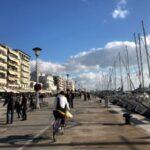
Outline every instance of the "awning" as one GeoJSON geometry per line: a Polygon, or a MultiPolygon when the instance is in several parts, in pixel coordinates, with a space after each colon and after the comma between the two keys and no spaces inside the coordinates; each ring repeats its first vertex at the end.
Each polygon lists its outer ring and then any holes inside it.
{"type": "Polygon", "coordinates": [[[5,92],[5,90],[1,88],[0,87],[0,92],[5,92]]]}
{"type": "Polygon", "coordinates": [[[52,93],[52,91],[48,90],[40,90],[39,93],[52,93]]]}
{"type": "Polygon", "coordinates": [[[25,93],[31,93],[36,92],[32,89],[21,89],[19,90],[18,91],[18,92],[25,93]]]}
{"type": "Polygon", "coordinates": [[[4,87],[3,90],[4,88],[4,92],[9,92],[16,93],[20,93],[18,91],[8,88],[4,87]]]}

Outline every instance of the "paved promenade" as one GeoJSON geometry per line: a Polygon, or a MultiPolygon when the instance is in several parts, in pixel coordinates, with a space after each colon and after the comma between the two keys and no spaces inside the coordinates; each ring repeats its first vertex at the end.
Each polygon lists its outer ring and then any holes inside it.
{"type": "Polygon", "coordinates": [[[135,124],[129,125],[124,125],[124,121],[121,113],[117,112],[118,108],[114,106],[110,108],[105,108],[103,104],[100,104],[98,100],[94,99],[91,101],[84,101],[80,99],[75,99],[75,107],[72,111],[74,118],[68,122],[68,124],[65,130],[65,134],[58,136],[56,143],[53,143],[51,136],[52,136],[51,125],[53,118],[51,113],[52,107],[53,99],[50,99],[50,108],[44,108],[40,110],[33,112],[29,112],[27,121],[22,121],[15,119],[14,125],[4,125],[4,118],[0,118],[0,149],[5,150],[50,150],[48,149],[55,150],[72,150],[76,149],[81,150],[91,150],[96,149],[96,150],[100,149],[109,150],[150,150],[150,134],[143,129],[139,127],[135,124]]]}

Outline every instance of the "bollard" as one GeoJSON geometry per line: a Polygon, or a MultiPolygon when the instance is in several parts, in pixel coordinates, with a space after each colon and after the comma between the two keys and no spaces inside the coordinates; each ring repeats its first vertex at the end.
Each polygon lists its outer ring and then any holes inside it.
{"type": "Polygon", "coordinates": [[[126,124],[131,124],[131,115],[128,113],[124,113],[123,116],[125,119],[125,124],[128,125],[126,124]]]}

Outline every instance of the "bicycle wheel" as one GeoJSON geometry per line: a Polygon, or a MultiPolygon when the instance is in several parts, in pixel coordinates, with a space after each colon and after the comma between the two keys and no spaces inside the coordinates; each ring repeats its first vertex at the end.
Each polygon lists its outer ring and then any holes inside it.
{"type": "Polygon", "coordinates": [[[61,119],[58,119],[54,122],[53,127],[53,141],[56,142],[56,134],[58,133],[59,129],[61,126],[61,119]]]}

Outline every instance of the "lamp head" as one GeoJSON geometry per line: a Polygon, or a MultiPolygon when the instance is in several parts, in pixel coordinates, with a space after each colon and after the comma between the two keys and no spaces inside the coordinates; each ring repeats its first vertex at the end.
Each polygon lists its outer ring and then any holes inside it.
{"type": "Polygon", "coordinates": [[[38,47],[34,47],[36,48],[33,48],[33,52],[34,51],[36,56],[40,56],[39,55],[42,49],[38,47]]]}
{"type": "Polygon", "coordinates": [[[67,75],[67,78],[69,78],[69,74],[65,74],[67,75]]]}

